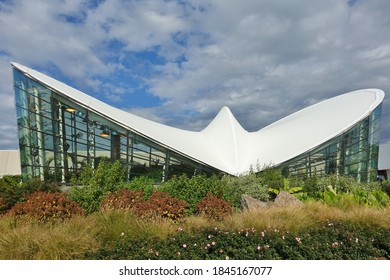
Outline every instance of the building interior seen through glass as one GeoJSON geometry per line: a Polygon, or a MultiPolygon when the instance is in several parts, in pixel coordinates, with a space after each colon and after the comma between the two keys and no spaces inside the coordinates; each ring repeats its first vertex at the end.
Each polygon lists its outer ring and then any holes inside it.
{"type": "Polygon", "coordinates": [[[69,182],[70,178],[81,171],[84,165],[89,164],[96,167],[101,159],[107,158],[113,161],[118,160],[125,166],[127,179],[136,176],[146,176],[154,178],[157,183],[163,181],[174,175],[186,174],[190,176],[203,173],[207,174],[218,173],[219,171],[208,166],[187,158],[142,136],[111,121],[95,112],[88,110],[64,97],[59,93],[29,78],[14,68],[14,87],[17,112],[19,147],[20,147],[23,181],[33,178],[63,182],[69,182]]]}
{"type": "Polygon", "coordinates": [[[330,140],[316,148],[284,163],[280,167],[285,175],[309,175],[336,174],[349,175],[363,182],[372,181],[376,181],[378,161],[380,126],[381,104],[367,117],[340,135],[330,140]]]}

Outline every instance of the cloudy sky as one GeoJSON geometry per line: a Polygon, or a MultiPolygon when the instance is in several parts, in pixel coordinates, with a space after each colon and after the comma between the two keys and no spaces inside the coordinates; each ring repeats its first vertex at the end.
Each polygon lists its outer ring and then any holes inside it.
{"type": "Polygon", "coordinates": [[[10,61],[14,61],[47,74],[116,107],[153,120],[186,129],[197,130],[204,128],[223,106],[227,105],[246,130],[255,131],[291,113],[325,99],[353,90],[365,88],[379,88],[388,93],[383,105],[382,130],[382,143],[390,139],[390,0],[335,0],[323,1],[301,0],[176,0],[106,0],[53,0],[49,1],[27,0],[0,0],[0,149],[17,149],[16,122],[10,61]]]}

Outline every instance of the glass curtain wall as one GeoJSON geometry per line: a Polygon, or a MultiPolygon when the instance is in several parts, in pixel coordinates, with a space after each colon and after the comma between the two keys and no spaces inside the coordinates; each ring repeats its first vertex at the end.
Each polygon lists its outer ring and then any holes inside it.
{"type": "Polygon", "coordinates": [[[381,104],[367,117],[342,134],[312,150],[282,164],[280,166],[284,175],[303,176],[321,175],[326,174],[349,175],[362,182],[375,181],[377,173],[380,129],[381,104]]]}
{"type": "MultiPolygon", "coordinates": [[[[127,179],[137,176],[146,176],[154,178],[156,182],[164,181],[174,175],[186,174],[190,176],[204,173],[209,174],[221,172],[216,169],[194,161],[183,156],[111,121],[95,112],[86,109],[71,101],[59,93],[29,78],[14,68],[14,85],[22,175],[24,180],[34,178],[53,181],[68,182],[73,175],[79,173],[86,164],[96,167],[102,158],[107,158],[111,160],[118,160],[125,166],[127,179]]],[[[353,126],[349,130],[314,149],[280,165],[284,175],[299,175],[306,176],[328,174],[350,175],[361,181],[371,181],[376,180],[378,160],[381,106],[378,106],[371,115],[353,126]]]]}
{"type": "Polygon", "coordinates": [[[102,158],[107,158],[113,161],[118,160],[125,166],[127,179],[137,176],[148,176],[159,182],[166,180],[174,175],[186,174],[190,176],[201,174],[210,174],[220,172],[215,169],[189,159],[173,151],[122,127],[117,124],[94,112],[87,110],[58,93],[27,77],[14,68],[14,88],[17,113],[18,131],[23,180],[34,178],[53,181],[68,182],[73,175],[79,173],[86,164],[96,167],[102,158]]]}

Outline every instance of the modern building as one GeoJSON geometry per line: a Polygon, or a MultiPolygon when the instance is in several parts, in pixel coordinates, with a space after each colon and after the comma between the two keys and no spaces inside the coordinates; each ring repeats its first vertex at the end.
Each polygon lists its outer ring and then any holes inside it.
{"type": "Polygon", "coordinates": [[[377,174],[381,108],[384,92],[378,89],[365,89],[346,93],[311,106],[284,118],[255,132],[249,132],[243,129],[227,107],[223,107],[209,125],[199,132],[180,129],[155,122],[115,108],[46,75],[17,63],[11,63],[14,71],[14,83],[22,172],[23,178],[39,177],[43,180],[55,180],[66,182],[74,174],[79,172],[86,163],[96,166],[103,157],[121,161],[126,168],[127,178],[145,175],[164,181],[173,175],[185,173],[189,175],[220,173],[238,175],[254,169],[272,165],[281,168],[286,175],[317,175],[330,173],[351,175],[362,181],[374,180],[377,174]]]}

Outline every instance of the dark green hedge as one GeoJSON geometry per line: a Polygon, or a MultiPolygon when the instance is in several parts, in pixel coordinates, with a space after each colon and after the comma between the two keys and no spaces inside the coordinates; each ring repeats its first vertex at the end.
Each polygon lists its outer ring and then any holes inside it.
{"type": "Polygon", "coordinates": [[[172,260],[176,259],[197,260],[221,259],[254,260],[260,259],[275,260],[357,260],[390,258],[390,230],[383,228],[378,228],[349,223],[325,224],[318,228],[312,228],[298,233],[282,232],[275,229],[270,229],[258,232],[253,229],[245,229],[235,232],[213,228],[190,234],[182,230],[165,240],[129,239],[125,236],[112,247],[108,248],[103,248],[95,252],[86,253],[85,259],[159,259],[172,260]]]}

